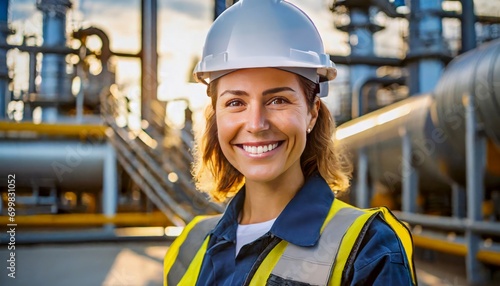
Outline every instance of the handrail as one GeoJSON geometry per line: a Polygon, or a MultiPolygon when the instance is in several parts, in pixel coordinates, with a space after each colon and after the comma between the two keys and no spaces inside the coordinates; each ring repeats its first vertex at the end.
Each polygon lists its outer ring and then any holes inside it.
{"type": "MultiPolygon", "coordinates": [[[[171,220],[177,225],[183,225],[197,215],[219,213],[224,211],[223,206],[209,201],[206,195],[197,191],[192,181],[188,170],[181,171],[182,168],[162,152],[162,146],[158,144],[148,144],[142,141],[139,136],[129,137],[131,130],[123,127],[119,127],[115,121],[114,114],[117,99],[111,96],[102,95],[101,103],[102,113],[105,123],[111,131],[107,133],[108,139],[117,151],[119,162],[132,179],[158,208],[171,220]],[[168,178],[169,172],[175,172],[179,179],[175,182],[171,182],[168,178]]],[[[182,148],[190,148],[184,145],[176,148],[174,152],[184,151],[183,160],[190,160],[184,154],[189,154],[188,150],[176,150],[182,148]]],[[[146,132],[142,130],[138,132],[146,132]]]]}

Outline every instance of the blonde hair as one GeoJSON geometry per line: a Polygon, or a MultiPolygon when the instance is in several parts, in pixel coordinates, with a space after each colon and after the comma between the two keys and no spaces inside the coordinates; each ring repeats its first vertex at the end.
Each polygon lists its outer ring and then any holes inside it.
{"type": "MultiPolygon", "coordinates": [[[[214,80],[207,86],[207,93],[211,98],[212,104],[207,106],[205,112],[206,124],[204,132],[198,134],[194,151],[193,176],[198,189],[209,194],[212,199],[218,202],[222,202],[233,196],[244,185],[244,176],[230,164],[222,152],[218,139],[215,108],[217,97],[217,86],[218,80],[214,80]]],[[[301,158],[301,167],[306,179],[318,172],[326,181],[335,193],[345,191],[349,186],[349,181],[352,170],[351,164],[347,160],[344,151],[332,140],[335,132],[335,123],[326,105],[320,99],[320,107],[316,124],[308,136],[306,146],[301,158]]],[[[318,85],[302,76],[297,75],[300,84],[306,97],[309,110],[313,107],[316,97],[318,85]]]]}

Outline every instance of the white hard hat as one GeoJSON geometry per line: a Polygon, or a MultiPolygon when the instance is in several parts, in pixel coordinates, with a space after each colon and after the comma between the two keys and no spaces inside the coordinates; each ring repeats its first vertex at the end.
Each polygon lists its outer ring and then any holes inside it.
{"type": "Polygon", "coordinates": [[[320,96],[326,96],[328,92],[328,86],[326,82],[335,78],[337,73],[334,63],[330,59],[329,55],[325,54],[323,45],[320,35],[311,19],[301,10],[295,6],[283,0],[240,0],[221,14],[215,21],[208,32],[201,61],[197,65],[194,71],[194,77],[199,81],[205,83],[207,79],[213,80],[237,69],[271,67],[283,69],[303,76],[315,82],[320,84],[320,96]]]}

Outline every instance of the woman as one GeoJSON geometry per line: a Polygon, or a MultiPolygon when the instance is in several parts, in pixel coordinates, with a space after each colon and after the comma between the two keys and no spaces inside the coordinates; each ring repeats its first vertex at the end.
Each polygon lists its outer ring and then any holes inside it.
{"type": "Polygon", "coordinates": [[[411,239],[409,231],[385,209],[367,211],[354,208],[335,198],[334,194],[348,188],[348,169],[333,142],[334,123],[328,110],[319,97],[328,95],[327,81],[335,79],[336,69],[324,51],[322,41],[313,23],[300,9],[284,1],[274,0],[242,0],[227,10],[214,22],[207,36],[202,59],[195,71],[196,78],[208,84],[207,91],[212,103],[207,110],[206,129],[198,145],[194,173],[198,188],[209,193],[215,201],[225,201],[232,197],[223,216],[195,218],[171,246],[165,258],[165,285],[415,285],[411,239]]]}

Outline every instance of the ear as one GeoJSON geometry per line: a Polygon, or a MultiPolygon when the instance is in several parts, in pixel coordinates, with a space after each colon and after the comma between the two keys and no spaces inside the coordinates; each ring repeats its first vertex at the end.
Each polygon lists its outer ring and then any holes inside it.
{"type": "Polygon", "coordinates": [[[317,96],[316,95],[312,108],[310,109],[311,119],[311,120],[308,127],[312,129],[313,129],[316,123],[316,121],[318,117],[321,104],[320,98],[317,96]]]}

